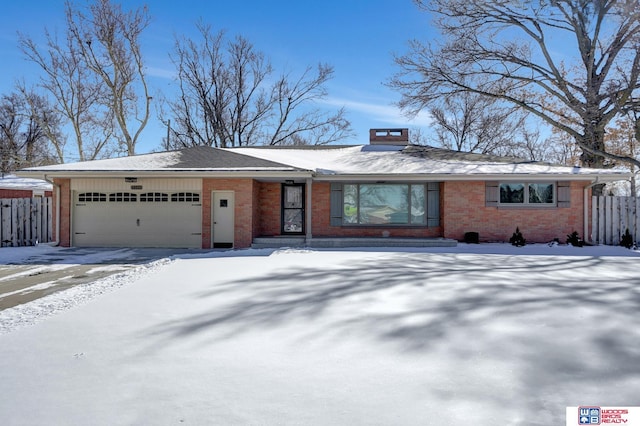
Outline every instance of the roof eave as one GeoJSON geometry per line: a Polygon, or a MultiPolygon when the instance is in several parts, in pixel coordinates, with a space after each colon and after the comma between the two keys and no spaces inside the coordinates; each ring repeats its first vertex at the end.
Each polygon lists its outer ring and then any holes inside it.
{"type": "Polygon", "coordinates": [[[565,174],[557,173],[535,174],[526,174],[524,173],[514,174],[409,174],[316,174],[313,180],[320,181],[343,181],[347,180],[370,181],[483,181],[517,180],[536,181],[572,181],[599,182],[603,183],[621,181],[630,179],[632,175],[630,173],[620,174],[565,174]]]}
{"type": "Polygon", "coordinates": [[[228,170],[221,171],[201,169],[187,170],[175,169],[177,170],[61,170],[50,171],[40,170],[24,170],[16,173],[18,176],[42,179],[61,178],[113,178],[136,177],[163,178],[255,178],[294,178],[313,177],[313,172],[302,170],[228,170]]]}
{"type": "Polygon", "coordinates": [[[525,173],[503,174],[499,173],[489,174],[433,174],[423,173],[401,174],[360,174],[350,173],[322,174],[300,169],[290,170],[217,170],[195,169],[191,170],[175,169],[165,169],[161,170],[24,170],[16,172],[17,176],[48,180],[55,178],[122,178],[126,177],[173,178],[252,178],[256,179],[267,178],[295,179],[306,178],[312,178],[316,181],[433,181],[486,181],[515,180],[538,181],[574,181],[597,182],[603,183],[628,180],[632,177],[632,173],[525,173]]]}

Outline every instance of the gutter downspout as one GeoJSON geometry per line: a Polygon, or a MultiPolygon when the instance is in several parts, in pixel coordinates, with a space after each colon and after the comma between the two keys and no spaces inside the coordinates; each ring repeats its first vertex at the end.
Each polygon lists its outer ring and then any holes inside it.
{"type": "Polygon", "coordinates": [[[592,239],[592,235],[588,233],[589,228],[588,199],[588,191],[592,188],[600,183],[598,177],[596,177],[596,180],[589,185],[583,188],[583,202],[584,206],[583,219],[584,224],[583,227],[583,234],[584,240],[590,242],[588,243],[593,243],[592,239]]]}
{"type": "Polygon", "coordinates": [[[55,215],[55,231],[56,229],[55,238],[55,245],[58,246],[60,245],[60,211],[61,207],[60,198],[60,185],[51,180],[48,179],[46,173],[44,176],[44,180],[50,183],[55,189],[56,210],[55,215]]]}

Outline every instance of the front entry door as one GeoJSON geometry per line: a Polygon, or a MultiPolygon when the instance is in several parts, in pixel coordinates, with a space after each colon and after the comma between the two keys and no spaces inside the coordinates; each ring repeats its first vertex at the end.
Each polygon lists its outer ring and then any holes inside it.
{"type": "Polygon", "coordinates": [[[304,234],[304,184],[283,184],[282,189],[282,234],[304,234]]]}
{"type": "Polygon", "coordinates": [[[212,210],[212,239],[214,248],[232,248],[234,243],[234,191],[214,191],[212,198],[213,207],[212,210]]]}

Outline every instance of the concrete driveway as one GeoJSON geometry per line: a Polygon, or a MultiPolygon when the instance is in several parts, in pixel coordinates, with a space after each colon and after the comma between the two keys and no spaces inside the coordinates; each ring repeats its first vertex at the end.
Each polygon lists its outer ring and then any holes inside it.
{"type": "MultiPolygon", "coordinates": [[[[0,311],[9,308],[32,301],[45,296],[65,289],[120,273],[147,263],[181,254],[199,252],[195,250],[179,249],[154,249],[120,248],[111,249],[99,248],[61,248],[42,252],[18,261],[0,262],[0,311]]],[[[2,248],[0,252],[0,260],[4,250],[16,250],[2,248]]]]}

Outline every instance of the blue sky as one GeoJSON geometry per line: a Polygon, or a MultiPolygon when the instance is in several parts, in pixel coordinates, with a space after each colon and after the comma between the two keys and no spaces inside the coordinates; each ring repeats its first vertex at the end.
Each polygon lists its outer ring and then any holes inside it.
{"type": "MultiPolygon", "coordinates": [[[[382,84],[396,71],[391,54],[405,52],[408,39],[415,38],[423,40],[434,35],[430,32],[430,17],[415,6],[411,0],[327,0],[320,2],[293,0],[246,0],[240,1],[218,0],[201,1],[195,0],[167,1],[149,1],[149,11],[153,21],[144,34],[143,47],[152,91],[170,94],[174,67],[169,58],[174,44],[174,34],[197,37],[194,24],[200,19],[211,25],[214,30],[225,29],[231,35],[242,34],[270,58],[276,69],[302,73],[306,66],[322,62],[335,66],[335,76],[328,86],[329,96],[327,103],[335,108],[345,106],[357,136],[344,143],[368,143],[368,128],[401,127],[424,128],[429,124],[425,116],[410,122],[393,104],[400,96],[382,84]]],[[[33,0],[26,2],[10,2],[3,5],[3,12],[0,16],[0,53],[2,60],[0,71],[0,93],[7,94],[12,91],[15,79],[23,79],[28,83],[35,83],[39,70],[25,60],[17,45],[17,30],[37,40],[44,33],[44,29],[64,31],[64,0],[33,0]]],[[[154,115],[138,146],[137,153],[149,152],[160,145],[162,136],[166,133],[154,115]]],[[[141,7],[144,1],[122,1],[125,8],[141,7]]]]}

